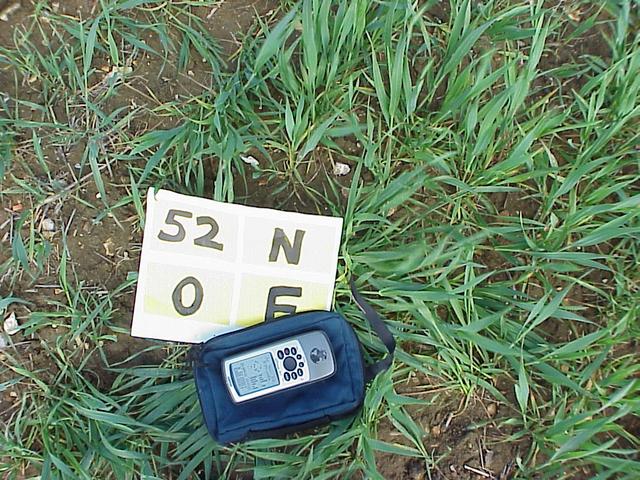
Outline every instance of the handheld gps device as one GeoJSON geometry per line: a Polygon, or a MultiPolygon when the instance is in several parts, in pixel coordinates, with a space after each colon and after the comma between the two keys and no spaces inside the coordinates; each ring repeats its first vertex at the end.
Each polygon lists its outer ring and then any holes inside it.
{"type": "Polygon", "coordinates": [[[335,370],[335,360],[329,341],[325,333],[320,330],[313,330],[244,352],[233,355],[223,360],[223,376],[228,390],[234,402],[239,403],[312,382],[331,376],[335,370]]]}
{"type": "Polygon", "coordinates": [[[362,346],[353,328],[340,312],[316,311],[296,313],[214,337],[203,343],[193,346],[190,354],[198,397],[206,427],[214,440],[223,445],[251,438],[272,438],[322,425],[356,414],[364,403],[367,383],[392,366],[396,342],[384,321],[355,288],[355,283],[351,279],[351,290],[356,303],[388,354],[379,360],[370,363],[364,361],[362,346]]]}

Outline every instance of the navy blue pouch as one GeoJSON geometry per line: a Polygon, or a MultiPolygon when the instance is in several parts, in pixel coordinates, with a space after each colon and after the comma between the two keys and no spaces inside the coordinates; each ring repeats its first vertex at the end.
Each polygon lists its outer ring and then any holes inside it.
{"type": "Polygon", "coordinates": [[[364,400],[366,383],[391,365],[395,346],[393,337],[382,320],[358,292],[352,281],[351,285],[354,299],[387,349],[389,353],[382,361],[368,365],[363,360],[361,346],[353,329],[343,316],[336,312],[315,311],[289,315],[244,329],[215,337],[204,343],[195,345],[191,352],[194,376],[203,416],[209,433],[218,442],[224,444],[251,438],[273,437],[318,426],[355,414],[361,407],[364,400]],[[334,370],[331,376],[238,403],[234,402],[227,386],[223,365],[226,358],[294,336],[319,330],[323,333],[330,344],[334,360],[334,370]]]}

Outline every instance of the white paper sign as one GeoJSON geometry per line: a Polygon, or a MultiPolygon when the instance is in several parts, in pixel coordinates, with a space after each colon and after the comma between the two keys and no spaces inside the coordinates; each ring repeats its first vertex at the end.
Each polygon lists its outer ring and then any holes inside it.
{"type": "Polygon", "coordinates": [[[169,191],[148,189],[147,198],[147,212],[132,329],[133,336],[188,342],[200,342],[222,333],[251,325],[283,314],[313,310],[327,310],[331,308],[342,225],[342,218],[310,215],[230,204],[177,194],[169,191]]]}

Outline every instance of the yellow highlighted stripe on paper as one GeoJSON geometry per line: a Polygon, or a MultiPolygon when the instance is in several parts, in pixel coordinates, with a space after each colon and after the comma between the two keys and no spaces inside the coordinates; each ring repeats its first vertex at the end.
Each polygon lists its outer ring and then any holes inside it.
{"type": "Polygon", "coordinates": [[[144,311],[149,314],[178,318],[177,328],[179,329],[179,318],[186,318],[190,320],[225,325],[229,323],[234,275],[230,273],[213,271],[183,266],[153,263],[149,263],[147,271],[148,278],[154,278],[153,282],[148,282],[144,297],[144,311]],[[184,279],[190,279],[185,282],[181,283],[184,279]]]}

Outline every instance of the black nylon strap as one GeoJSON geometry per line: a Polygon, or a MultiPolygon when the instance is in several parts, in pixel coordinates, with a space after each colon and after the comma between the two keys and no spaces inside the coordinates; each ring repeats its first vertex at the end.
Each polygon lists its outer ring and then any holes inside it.
{"type": "Polygon", "coordinates": [[[371,380],[380,373],[389,368],[392,364],[396,343],[394,338],[385,323],[378,314],[358,291],[353,278],[350,278],[350,284],[351,292],[356,303],[375,332],[385,346],[388,352],[387,356],[381,360],[370,365],[365,366],[365,383],[371,380]]]}

